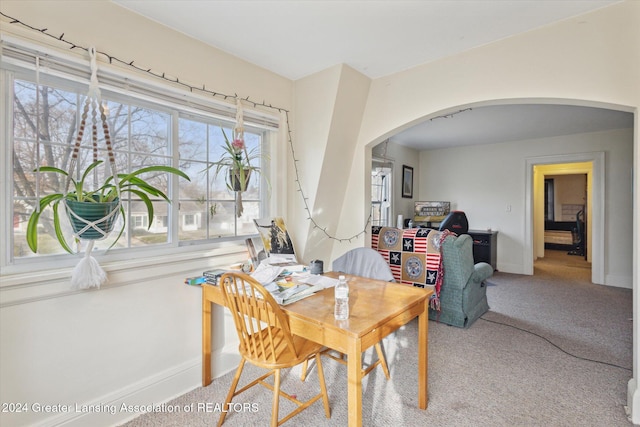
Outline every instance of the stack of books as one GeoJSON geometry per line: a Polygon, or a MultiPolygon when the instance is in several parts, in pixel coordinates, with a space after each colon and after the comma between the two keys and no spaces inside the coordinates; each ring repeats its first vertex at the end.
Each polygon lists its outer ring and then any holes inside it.
{"type": "Polygon", "coordinates": [[[203,272],[203,275],[206,281],[206,283],[214,285],[218,286],[217,285],[219,284],[219,280],[222,275],[228,271],[224,269],[214,269],[212,270],[208,270],[203,272]]]}

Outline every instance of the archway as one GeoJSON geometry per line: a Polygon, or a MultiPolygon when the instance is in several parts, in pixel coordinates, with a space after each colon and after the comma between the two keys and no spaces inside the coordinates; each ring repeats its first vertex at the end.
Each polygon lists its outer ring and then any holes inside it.
{"type": "MultiPolygon", "coordinates": [[[[532,201],[532,165],[539,164],[589,162],[594,163],[593,214],[588,216],[593,228],[590,240],[593,247],[591,254],[593,263],[592,278],[593,283],[604,284],[608,260],[606,242],[610,242],[612,235],[605,235],[605,211],[605,190],[604,151],[609,152],[608,136],[600,137],[600,132],[610,132],[615,129],[630,129],[633,125],[633,116],[629,109],[622,106],[582,100],[529,98],[525,99],[496,99],[454,106],[434,112],[398,127],[395,131],[381,136],[395,142],[398,135],[423,126],[438,126],[428,136],[440,137],[434,153],[461,145],[487,144],[487,132],[491,127],[502,130],[510,122],[509,131],[505,135],[497,134],[496,143],[523,141],[518,151],[523,154],[520,158],[512,156],[501,163],[495,163],[493,169],[473,178],[475,183],[480,181],[475,179],[510,165],[510,183],[527,180],[516,194],[515,190],[501,198],[495,196],[482,212],[474,212],[475,217],[480,219],[475,227],[492,227],[490,214],[500,217],[498,206],[507,206],[506,212],[511,212],[510,207],[513,203],[523,202],[520,209],[514,209],[524,218],[520,225],[511,220],[509,229],[497,246],[512,257],[508,260],[502,259],[502,270],[514,273],[533,274],[534,247],[532,201]],[[530,114],[531,110],[524,107],[552,108],[553,114],[563,110],[562,119],[545,114],[530,114]],[[614,121],[605,123],[599,128],[593,124],[599,120],[595,113],[614,121]],[[518,176],[519,163],[523,159],[526,167],[525,174],[518,176]],[[512,108],[522,112],[518,117],[504,111],[512,108]],[[556,140],[562,143],[566,138],[570,145],[565,149],[556,144],[556,140]],[[485,109],[497,111],[495,118],[484,113],[485,109]],[[457,133],[446,134],[445,127],[455,128],[457,133]],[[534,149],[541,142],[546,143],[546,149],[534,149]],[[573,124],[566,128],[559,128],[567,120],[573,124]],[[453,141],[453,147],[449,147],[442,141],[453,141]],[[521,134],[517,133],[520,128],[528,130],[521,134]],[[587,114],[588,119],[580,118],[583,113],[587,114]]],[[[467,197],[464,202],[468,206],[478,206],[479,201],[458,192],[451,188],[443,188],[440,182],[440,188],[430,188],[424,197],[434,194],[454,195],[458,198],[467,197]]],[[[630,275],[625,267],[624,273],[615,272],[606,276],[607,284],[626,287],[630,275]]],[[[484,188],[500,188],[500,183],[484,181],[484,188]]],[[[436,182],[433,176],[422,176],[424,182],[436,182]]],[[[446,162],[459,162],[456,158],[440,156],[446,162]]],[[[477,166],[466,163],[467,170],[477,170],[477,166]]],[[[420,160],[421,166],[425,166],[426,154],[420,160]]],[[[495,158],[502,158],[502,151],[497,151],[495,158]]],[[[624,221],[628,220],[629,212],[625,210],[624,221]]],[[[427,163],[426,168],[433,168],[434,164],[427,163]]],[[[460,153],[467,148],[457,147],[460,153]]],[[[616,180],[625,179],[617,175],[616,180]]],[[[482,154],[476,150],[475,155],[482,154]]]]}

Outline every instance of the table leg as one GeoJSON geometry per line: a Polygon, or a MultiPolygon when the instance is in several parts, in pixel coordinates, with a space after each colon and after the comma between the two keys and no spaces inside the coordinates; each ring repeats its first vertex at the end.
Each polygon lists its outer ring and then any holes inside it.
{"type": "Polygon", "coordinates": [[[418,405],[420,409],[426,409],[428,404],[428,307],[428,303],[425,303],[424,311],[418,317],[419,328],[418,333],[418,405]]]}
{"type": "Polygon", "coordinates": [[[348,425],[352,427],[360,427],[362,424],[362,362],[361,358],[362,348],[362,344],[359,339],[355,338],[349,342],[347,355],[348,359],[347,363],[348,367],[348,425]]]}
{"type": "Polygon", "coordinates": [[[203,288],[202,303],[202,383],[203,387],[207,386],[212,383],[211,366],[211,318],[212,302],[206,298],[204,286],[203,288]]]}

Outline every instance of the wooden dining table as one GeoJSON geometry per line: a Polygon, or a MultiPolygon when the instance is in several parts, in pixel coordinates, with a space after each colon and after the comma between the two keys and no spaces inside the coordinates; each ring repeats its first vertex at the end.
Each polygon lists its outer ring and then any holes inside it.
{"type": "MultiPolygon", "coordinates": [[[[306,298],[281,307],[288,317],[291,333],[324,345],[347,355],[348,389],[348,426],[362,426],[362,362],[361,353],[418,316],[418,364],[417,368],[418,388],[418,407],[426,410],[428,402],[428,319],[429,299],[434,291],[396,283],[387,282],[346,274],[349,286],[349,296],[350,316],[347,320],[339,321],[334,318],[334,288],[327,288],[306,298]]],[[[222,293],[218,285],[202,284],[202,359],[202,383],[204,387],[212,383],[211,372],[211,315],[212,303],[224,305],[222,293]]],[[[336,278],[338,274],[330,271],[324,275],[336,278]]],[[[404,365],[396,369],[410,369],[404,365]]]]}

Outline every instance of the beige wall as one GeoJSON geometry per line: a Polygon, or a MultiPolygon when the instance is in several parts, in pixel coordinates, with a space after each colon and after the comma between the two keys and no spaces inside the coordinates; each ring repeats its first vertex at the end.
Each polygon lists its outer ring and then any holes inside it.
{"type": "MultiPolygon", "coordinates": [[[[605,258],[604,284],[632,288],[632,250],[633,240],[629,231],[632,227],[631,178],[633,163],[633,129],[617,130],[487,145],[426,151],[421,153],[421,198],[437,200],[451,200],[453,209],[465,210],[471,228],[499,230],[497,267],[500,271],[521,274],[526,273],[524,264],[525,244],[524,226],[526,199],[525,162],[528,158],[579,153],[605,152],[605,192],[606,196],[604,232],[605,258]]],[[[543,225],[541,221],[540,233],[542,238],[543,225]]]]}
{"type": "MultiPolygon", "coordinates": [[[[587,201],[586,197],[587,193],[587,182],[586,175],[582,174],[578,175],[555,175],[545,176],[545,179],[554,179],[554,215],[555,221],[576,221],[575,216],[565,210],[563,214],[563,205],[579,205],[586,206],[587,201]]],[[[628,171],[630,172],[632,163],[630,158],[628,171]]],[[[630,134],[630,146],[632,154],[632,140],[630,134]]],[[[631,223],[631,215],[629,215],[629,226],[631,223]]],[[[628,206],[629,213],[631,213],[631,206],[628,206]]]]}
{"type": "MultiPolygon", "coordinates": [[[[299,261],[307,263],[313,259],[329,260],[326,254],[331,252],[334,241],[326,236],[336,236],[341,214],[349,215],[350,203],[344,198],[349,190],[358,191],[363,187],[353,188],[345,176],[349,172],[364,176],[364,164],[353,164],[355,145],[368,93],[370,80],[348,66],[338,65],[295,83],[295,99],[296,111],[304,111],[305,120],[296,120],[293,129],[295,137],[294,144],[297,160],[297,170],[290,169],[291,177],[297,176],[306,199],[307,207],[299,196],[291,200],[287,216],[299,261]],[[314,219],[310,223],[307,213],[314,219]]],[[[289,186],[289,194],[298,194],[298,183],[292,181],[289,186]]],[[[362,224],[359,229],[352,231],[352,235],[364,231],[362,224]]],[[[350,239],[350,235],[337,238],[350,239]]]]}

